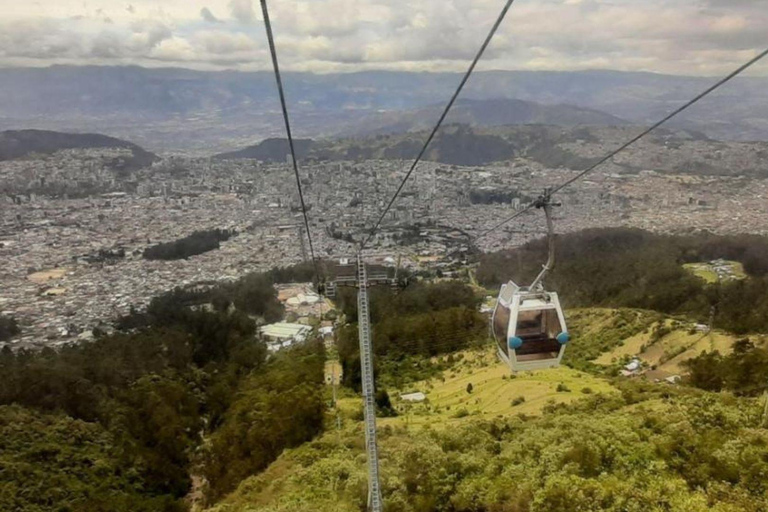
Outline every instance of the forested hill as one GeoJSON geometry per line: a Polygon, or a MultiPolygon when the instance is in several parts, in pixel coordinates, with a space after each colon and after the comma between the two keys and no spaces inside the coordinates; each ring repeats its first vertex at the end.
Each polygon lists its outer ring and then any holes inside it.
{"type": "Polygon", "coordinates": [[[99,134],[68,133],[42,130],[10,130],[0,132],[0,161],[23,157],[33,153],[49,154],[64,149],[113,148],[129,149],[134,155],[125,165],[128,169],[136,169],[148,166],[158,159],[156,155],[131,142],[99,134]]]}
{"type": "MultiPolygon", "coordinates": [[[[756,235],[718,236],[707,234],[692,236],[671,236],[659,235],[637,229],[613,228],[609,229],[594,229],[558,236],[556,267],[547,279],[547,285],[560,293],[566,307],[598,306],[643,308],[670,314],[683,314],[707,322],[714,307],[716,326],[737,333],[768,332],[768,239],[756,235]],[[710,284],[685,268],[683,264],[720,259],[740,261],[749,277],[710,284]]],[[[477,276],[480,283],[493,289],[510,278],[522,284],[530,281],[540,270],[541,262],[546,260],[547,241],[540,239],[519,248],[481,256],[477,276]]]]}

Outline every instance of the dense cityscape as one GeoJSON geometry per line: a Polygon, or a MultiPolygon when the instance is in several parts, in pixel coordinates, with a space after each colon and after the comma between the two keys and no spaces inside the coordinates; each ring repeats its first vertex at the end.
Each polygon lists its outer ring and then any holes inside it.
{"type": "MultiPolygon", "coordinates": [[[[0,255],[5,263],[0,271],[0,314],[17,319],[24,333],[10,342],[19,346],[63,343],[90,337],[94,327],[109,328],[110,321],[134,307],[141,309],[152,297],[176,287],[234,280],[247,273],[300,262],[308,250],[296,189],[288,163],[172,157],[157,161],[152,166],[129,174],[113,171],[115,158],[129,158],[125,149],[72,149],[0,163],[0,177],[5,185],[0,232],[0,255]],[[197,230],[230,230],[235,234],[221,243],[219,249],[172,261],[142,258],[146,248],[184,238],[197,230]]],[[[548,187],[570,178],[576,171],[547,168],[529,159],[521,158],[484,167],[466,167],[425,162],[420,166],[367,252],[372,261],[391,263],[396,257],[413,269],[450,268],[468,246],[469,237],[494,227],[548,187]]],[[[663,233],[686,233],[707,230],[716,233],[768,233],[768,179],[671,173],[649,169],[629,174],[613,163],[558,195],[557,232],[564,233],[592,227],[627,226],[663,233]]],[[[406,170],[403,161],[379,160],[356,162],[302,162],[303,183],[316,255],[332,260],[351,255],[380,212],[406,170]]],[[[534,211],[472,243],[485,252],[518,246],[544,234],[543,218],[534,211]]],[[[630,162],[639,156],[631,153],[624,158],[630,162]]]]}

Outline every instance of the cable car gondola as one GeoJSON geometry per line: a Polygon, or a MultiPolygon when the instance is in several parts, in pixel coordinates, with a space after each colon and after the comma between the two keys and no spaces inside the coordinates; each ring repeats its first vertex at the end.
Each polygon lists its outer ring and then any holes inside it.
{"type": "Polygon", "coordinates": [[[512,281],[502,285],[491,322],[492,332],[497,344],[500,358],[508,364],[513,372],[553,368],[559,366],[570,338],[568,333],[562,308],[556,293],[544,290],[542,281],[547,272],[554,267],[554,235],[549,192],[545,192],[535,203],[536,207],[544,209],[547,221],[548,233],[549,255],[547,262],[530,287],[521,287],[512,281]]]}

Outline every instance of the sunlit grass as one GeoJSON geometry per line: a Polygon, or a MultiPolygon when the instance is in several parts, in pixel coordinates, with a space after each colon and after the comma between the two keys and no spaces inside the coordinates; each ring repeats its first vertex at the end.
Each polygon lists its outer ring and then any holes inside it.
{"type": "Polygon", "coordinates": [[[497,359],[493,347],[480,351],[467,351],[459,353],[462,360],[456,363],[450,370],[443,372],[443,377],[417,383],[403,390],[389,390],[393,403],[401,414],[396,418],[384,418],[380,420],[380,425],[428,425],[439,428],[479,418],[486,419],[519,414],[538,415],[548,403],[569,403],[592,392],[609,392],[614,389],[607,380],[565,367],[554,369],[512,374],[507,365],[497,359]],[[427,396],[427,401],[419,404],[410,404],[399,399],[399,393],[421,391],[427,396]],[[466,391],[470,383],[472,388],[471,392],[466,391]]]}

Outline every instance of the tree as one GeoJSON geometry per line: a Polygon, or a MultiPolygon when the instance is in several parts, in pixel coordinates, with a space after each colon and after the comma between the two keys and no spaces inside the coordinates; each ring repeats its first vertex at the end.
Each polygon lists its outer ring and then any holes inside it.
{"type": "Polygon", "coordinates": [[[205,455],[204,473],[210,485],[210,497],[215,499],[232,490],[245,477],[260,471],[279,456],[283,449],[297,446],[311,439],[322,429],[324,404],[322,389],[323,382],[324,360],[322,345],[317,344],[280,353],[263,371],[249,376],[238,387],[236,398],[225,414],[221,426],[210,438],[210,446],[205,455]]]}
{"type": "Polygon", "coordinates": [[[387,391],[383,389],[379,389],[376,393],[375,400],[377,408],[379,411],[381,416],[386,417],[392,417],[397,415],[397,414],[391,402],[390,397],[387,391]]]}
{"type": "Polygon", "coordinates": [[[17,323],[15,319],[7,316],[0,315],[0,342],[6,341],[19,334],[20,330],[17,323]]]}
{"type": "Polygon", "coordinates": [[[471,394],[472,393],[474,388],[473,387],[472,383],[468,383],[466,388],[466,392],[469,394],[471,394]]]}

